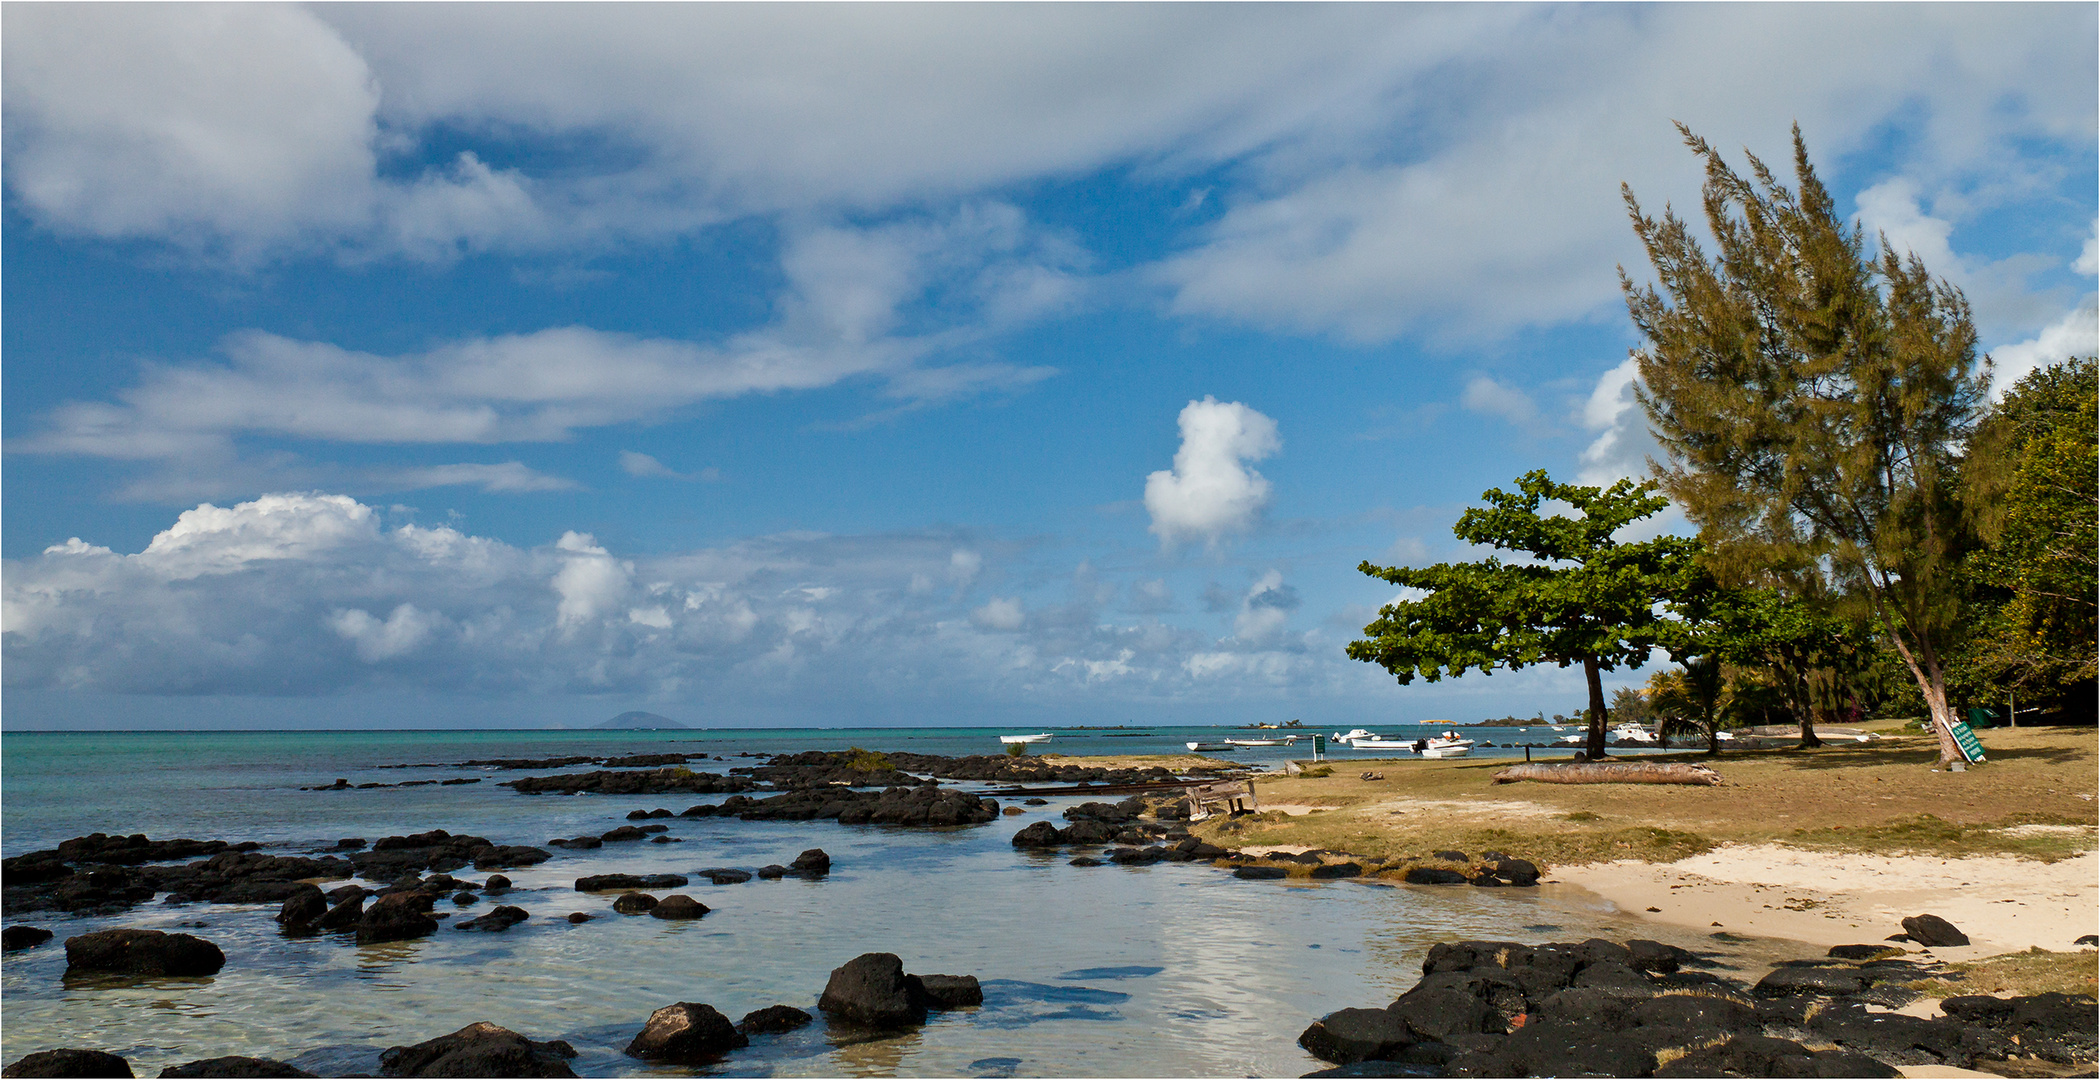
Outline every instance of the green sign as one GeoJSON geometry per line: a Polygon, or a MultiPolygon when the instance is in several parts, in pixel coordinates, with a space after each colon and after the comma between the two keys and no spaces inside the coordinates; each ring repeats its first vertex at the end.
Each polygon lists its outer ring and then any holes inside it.
{"type": "Polygon", "coordinates": [[[1965,758],[1972,763],[1979,763],[1985,760],[1984,750],[1973,731],[1967,723],[1962,721],[1953,721],[1949,727],[1950,732],[1965,758]]]}

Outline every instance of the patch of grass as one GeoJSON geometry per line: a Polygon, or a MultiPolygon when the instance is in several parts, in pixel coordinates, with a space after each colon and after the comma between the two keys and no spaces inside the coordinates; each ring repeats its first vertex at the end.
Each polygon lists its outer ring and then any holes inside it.
{"type": "Polygon", "coordinates": [[[881,772],[892,771],[895,767],[890,758],[885,754],[853,747],[840,756],[844,765],[856,771],[865,772],[881,772]]]}
{"type": "Polygon", "coordinates": [[[1867,825],[1835,825],[1817,829],[1796,829],[1785,840],[1799,846],[1863,852],[1909,852],[1959,857],[1973,855],[2014,855],[2050,862],[2077,856],[2093,847],[2092,833],[2083,829],[2054,832],[2007,832],[2023,825],[2076,826],[2082,823],[2049,815],[2022,813],[1998,821],[1983,823],[1950,822],[1932,814],[1920,814],[1867,825]]]}
{"type": "Polygon", "coordinates": [[[2100,954],[2092,951],[2065,953],[2032,948],[2028,952],[2007,954],[1976,961],[1948,965],[1950,977],[1938,977],[1909,983],[1911,988],[1931,997],[2008,993],[2020,996],[2051,992],[2094,996],[2100,980],[2100,954]]]}
{"type": "Polygon", "coordinates": [[[1592,822],[1601,820],[1599,815],[1588,811],[1576,811],[1561,816],[1561,820],[1573,822],[1592,822]]]}

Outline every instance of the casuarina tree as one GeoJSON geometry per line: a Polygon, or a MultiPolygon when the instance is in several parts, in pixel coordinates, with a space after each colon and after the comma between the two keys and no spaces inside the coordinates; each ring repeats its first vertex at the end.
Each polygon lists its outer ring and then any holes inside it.
{"type": "Polygon", "coordinates": [[[1632,321],[1646,340],[1636,352],[1640,401],[1668,461],[1658,466],[1662,487],[1698,527],[1718,569],[1750,577],[1770,566],[1813,567],[1831,594],[1856,597],[1918,684],[1940,735],[1942,761],[1957,760],[1945,683],[1945,656],[1961,612],[1956,567],[1971,545],[1960,495],[1958,462],[1985,399],[1989,361],[1979,362],[1969,308],[1959,289],[1930,275],[1920,258],[1900,256],[1883,237],[1878,258],[1867,256],[1861,230],[1846,224],[1814,171],[1797,127],[1794,134],[1794,189],[1787,188],[1754,156],[1749,179],[1736,174],[1708,144],[1679,125],[1689,147],[1705,162],[1704,215],[1716,249],[1710,258],[1685,222],[1667,210],[1660,219],[1647,217],[1629,189],[1625,200],[1658,282],[1641,287],[1620,271],[1632,321]]]}
{"type": "Polygon", "coordinates": [[[1515,493],[1492,489],[1482,495],[1487,507],[1468,509],[1452,529],[1458,539],[1522,556],[1509,563],[1494,555],[1481,561],[1414,568],[1360,564],[1360,571],[1420,594],[1387,603],[1361,639],[1346,646],[1349,657],[1383,666],[1404,686],[1418,676],[1430,682],[1476,670],[1485,673],[1546,663],[1583,666],[1589,697],[1587,752],[1592,758],[1604,755],[1606,707],[1600,672],[1641,665],[1671,631],[1661,612],[1672,584],[1685,579],[1684,564],[1692,558],[1696,542],[1670,535],[1631,543],[1614,539],[1617,532],[1662,510],[1669,501],[1654,493],[1654,485],[1622,480],[1608,489],[1556,483],[1542,470],[1520,477],[1515,493]],[[1552,500],[1571,512],[1558,514],[1542,506],[1552,500]]]}

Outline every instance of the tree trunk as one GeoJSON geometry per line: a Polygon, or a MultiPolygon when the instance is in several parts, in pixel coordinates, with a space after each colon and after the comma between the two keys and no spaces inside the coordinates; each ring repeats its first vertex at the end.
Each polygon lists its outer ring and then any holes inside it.
{"type": "Polygon", "coordinates": [[[1586,756],[1593,761],[1605,757],[1605,732],[1606,704],[1602,689],[1598,661],[1593,657],[1584,657],[1584,668],[1589,690],[1589,716],[1586,749],[1586,756]]]}
{"type": "Polygon", "coordinates": [[[1940,751],[1939,766],[1966,761],[1954,739],[1951,727],[1954,718],[1947,702],[1942,673],[1935,656],[1929,653],[1922,658],[1915,654],[1899,633],[1889,635],[1899,655],[1918,683],[1927,706],[1940,751]]]}

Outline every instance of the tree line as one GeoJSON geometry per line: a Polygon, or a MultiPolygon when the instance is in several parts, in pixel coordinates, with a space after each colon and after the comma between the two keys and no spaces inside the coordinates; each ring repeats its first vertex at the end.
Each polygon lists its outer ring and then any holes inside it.
{"type": "Polygon", "coordinates": [[[1548,663],[1583,667],[1589,692],[1587,754],[1602,756],[1607,711],[1600,673],[1640,666],[1659,650],[1677,663],[1619,702],[1708,734],[1753,716],[1789,718],[1813,747],[1817,722],[1924,713],[1945,763],[1961,759],[1950,728],[1962,707],[2028,704],[2092,717],[2095,699],[2099,398],[2092,356],[2033,371],[1993,404],[1990,358],[1979,355],[1970,307],[1960,290],[1881,238],[1871,255],[1862,229],[1841,219],[1795,128],[1792,188],[1753,155],[1746,177],[1680,124],[1687,145],[1706,165],[1701,205],[1712,252],[1671,209],[1651,218],[1624,188],[1629,215],[1655,274],[1651,285],[1619,272],[1632,322],[1639,331],[1637,399],[1664,455],[1647,482],[1595,487],[1560,483],[1536,470],[1462,515],[1453,534],[1503,554],[1419,568],[1360,565],[1360,570],[1413,592],[1385,607],[1347,654],[1383,666],[1402,683],[1548,663]],[[1675,503],[1698,534],[1623,541],[1619,534],[1675,503]]]}

